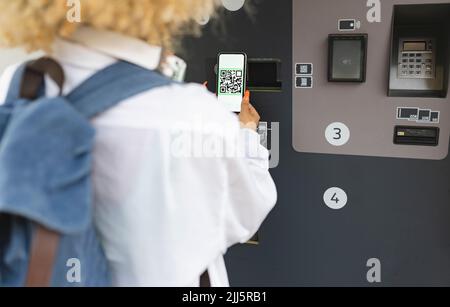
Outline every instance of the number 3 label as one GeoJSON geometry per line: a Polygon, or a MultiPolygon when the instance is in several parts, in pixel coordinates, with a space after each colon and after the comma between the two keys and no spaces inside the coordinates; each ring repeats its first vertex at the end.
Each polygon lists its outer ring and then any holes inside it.
{"type": "Polygon", "coordinates": [[[323,199],[325,203],[329,208],[334,209],[336,210],[341,209],[346,205],[348,200],[347,195],[345,191],[339,188],[335,187],[328,189],[324,194],[323,199]]]}
{"type": "Polygon", "coordinates": [[[339,122],[336,122],[331,124],[326,128],[325,133],[326,140],[332,145],[335,146],[342,146],[346,144],[349,140],[350,138],[350,131],[348,127],[344,124],[339,122]]]}

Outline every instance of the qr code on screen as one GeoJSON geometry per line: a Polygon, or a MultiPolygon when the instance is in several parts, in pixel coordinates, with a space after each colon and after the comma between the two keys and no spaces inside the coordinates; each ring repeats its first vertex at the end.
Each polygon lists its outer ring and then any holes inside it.
{"type": "Polygon", "coordinates": [[[221,70],[220,73],[220,94],[241,94],[242,92],[243,80],[243,71],[241,70],[221,70]]]}

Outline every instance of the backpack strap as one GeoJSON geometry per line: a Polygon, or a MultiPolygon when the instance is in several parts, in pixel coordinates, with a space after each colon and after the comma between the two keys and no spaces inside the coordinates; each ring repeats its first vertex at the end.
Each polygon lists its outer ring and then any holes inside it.
{"type": "Polygon", "coordinates": [[[55,232],[38,225],[37,224],[33,237],[28,270],[25,286],[28,287],[46,287],[51,285],[52,276],[54,263],[55,263],[57,251],[59,243],[60,235],[55,232]]]}
{"type": "Polygon", "coordinates": [[[211,287],[211,285],[209,273],[207,269],[200,277],[200,287],[203,288],[207,288],[211,287]]]}
{"type": "Polygon", "coordinates": [[[43,57],[36,60],[30,61],[20,65],[13,76],[5,102],[5,106],[13,106],[14,102],[20,99],[33,100],[44,94],[43,87],[46,74],[57,84],[60,90],[60,94],[61,96],[65,78],[62,67],[54,60],[48,57],[43,57]]]}
{"type": "MultiPolygon", "coordinates": [[[[168,85],[175,82],[157,72],[146,69],[124,61],[119,61],[101,70],[83,82],[77,87],[66,97],[73,105],[77,110],[88,118],[96,116],[124,100],[138,94],[156,87],[168,85]]],[[[38,92],[42,89],[43,81],[43,75],[48,74],[56,83],[60,89],[60,95],[64,81],[64,75],[62,69],[57,62],[47,57],[32,61],[23,64],[18,68],[13,76],[4,106],[13,106],[14,102],[23,99],[33,100],[40,96],[38,92]]]]}
{"type": "Polygon", "coordinates": [[[175,82],[157,72],[149,70],[127,62],[120,61],[100,71],[89,78],[74,90],[66,97],[78,111],[88,118],[95,117],[115,105],[128,98],[153,88],[168,85],[175,82]]]}

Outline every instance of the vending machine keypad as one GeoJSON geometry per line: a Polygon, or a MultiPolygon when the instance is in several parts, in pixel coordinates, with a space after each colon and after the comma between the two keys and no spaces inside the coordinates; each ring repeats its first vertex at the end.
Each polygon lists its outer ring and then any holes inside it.
{"type": "Polygon", "coordinates": [[[405,79],[435,79],[435,65],[434,44],[433,40],[400,40],[399,57],[398,77],[405,79]]]}

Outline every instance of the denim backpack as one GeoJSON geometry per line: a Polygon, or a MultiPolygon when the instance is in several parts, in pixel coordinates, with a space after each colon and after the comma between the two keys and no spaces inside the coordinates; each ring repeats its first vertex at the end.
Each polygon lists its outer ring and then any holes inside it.
{"type": "Polygon", "coordinates": [[[171,80],[157,73],[126,62],[120,61],[98,72],[66,96],[45,98],[44,76],[49,76],[62,88],[64,81],[64,73],[58,63],[48,57],[23,64],[15,73],[5,102],[0,108],[0,286],[107,286],[111,284],[110,273],[106,259],[93,224],[92,209],[91,163],[95,132],[88,120],[130,97],[153,88],[170,84],[171,80]]]}

